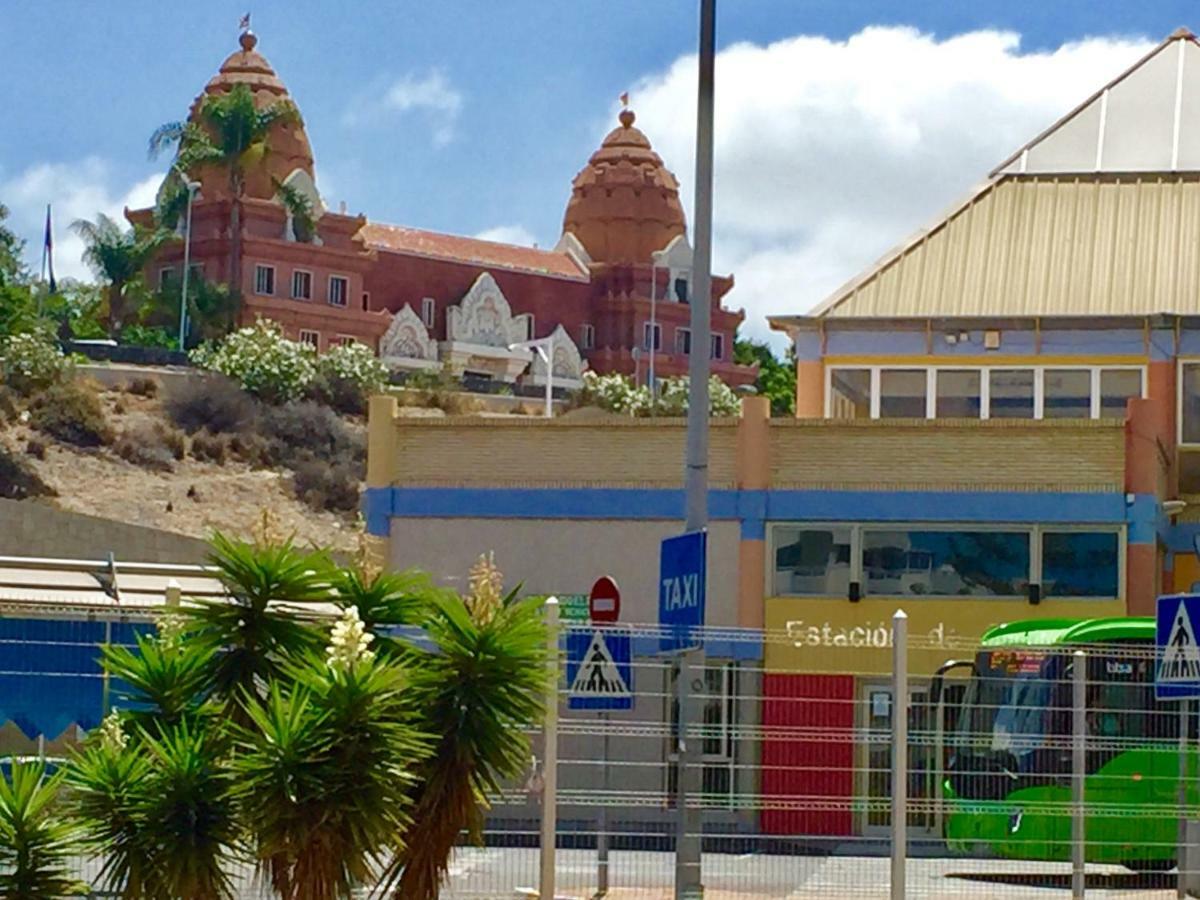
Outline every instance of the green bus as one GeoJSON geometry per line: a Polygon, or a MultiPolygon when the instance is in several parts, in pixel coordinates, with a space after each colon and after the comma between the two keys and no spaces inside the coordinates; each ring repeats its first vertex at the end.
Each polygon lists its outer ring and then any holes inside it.
{"type": "MultiPolygon", "coordinates": [[[[1086,858],[1089,862],[1118,863],[1137,871],[1165,871],[1175,865],[1178,827],[1180,756],[1178,703],[1159,703],[1155,698],[1155,619],[1130,617],[1086,620],[1042,619],[1005,624],[986,631],[974,660],[946,663],[931,684],[931,698],[945,690],[945,674],[957,666],[972,670],[954,723],[947,725],[941,792],[944,837],[950,850],[1020,859],[1069,860],[1071,847],[1072,682],[1075,650],[1087,651],[1087,719],[1085,795],[1086,858]]],[[[1187,802],[1194,809],[1197,781],[1192,774],[1187,802]]]]}

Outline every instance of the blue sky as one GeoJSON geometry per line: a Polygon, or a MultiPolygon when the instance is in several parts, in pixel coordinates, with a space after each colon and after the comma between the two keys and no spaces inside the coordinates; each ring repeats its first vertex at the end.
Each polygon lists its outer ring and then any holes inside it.
{"type": "MultiPolygon", "coordinates": [[[[738,279],[729,304],[747,307],[750,331],[764,335],[763,313],[804,310],[977,182],[989,167],[1181,24],[1200,25],[1195,5],[1074,2],[932,2],[905,4],[859,0],[718,0],[718,144],[715,264],[738,279]]],[[[404,3],[257,2],[250,7],[260,46],[302,109],[316,156],[318,186],[332,207],[340,201],[375,220],[552,245],[558,236],[571,179],[612,123],[619,93],[630,89],[640,124],[690,191],[694,76],[687,60],[697,40],[695,0],[448,0],[404,3]]],[[[244,3],[60,2],[7,4],[4,13],[5,78],[0,80],[0,201],[12,207],[14,224],[36,246],[44,202],[55,202],[60,222],[145,197],[165,164],[146,159],[146,139],[157,124],[180,117],[235,44],[244,3]]],[[[62,234],[59,270],[79,273],[78,248],[62,234]]]]}

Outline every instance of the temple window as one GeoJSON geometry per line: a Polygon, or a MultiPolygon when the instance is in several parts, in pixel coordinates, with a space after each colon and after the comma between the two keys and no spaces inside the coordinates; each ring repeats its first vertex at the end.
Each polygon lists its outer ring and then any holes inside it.
{"type": "Polygon", "coordinates": [[[348,279],[343,276],[332,275],[329,280],[328,299],[329,305],[346,307],[348,298],[348,279]]]}
{"type": "Polygon", "coordinates": [[[292,282],[291,295],[293,299],[302,300],[311,300],[312,296],[312,273],[308,271],[298,269],[293,271],[292,282]]]}
{"type": "Polygon", "coordinates": [[[275,291],[275,267],[270,265],[258,264],[255,268],[255,293],[261,295],[274,295],[275,291]]]}

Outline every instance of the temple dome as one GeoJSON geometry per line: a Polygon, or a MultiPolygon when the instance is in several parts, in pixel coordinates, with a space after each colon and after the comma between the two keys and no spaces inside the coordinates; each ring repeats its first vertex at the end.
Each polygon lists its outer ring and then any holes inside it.
{"type": "MultiPolygon", "coordinates": [[[[227,93],[237,84],[245,84],[250,88],[258,108],[264,108],[277,101],[293,102],[285,86],[265,58],[257,50],[257,37],[247,29],[239,36],[240,49],[229,56],[193,103],[189,112],[189,121],[195,121],[200,105],[206,96],[227,93]]],[[[270,151],[260,165],[249,168],[246,174],[245,197],[271,199],[277,194],[271,178],[283,181],[298,170],[303,171],[311,181],[315,178],[313,156],[302,120],[290,124],[276,123],[269,136],[270,151]]],[[[211,170],[199,173],[203,195],[208,198],[229,197],[229,188],[224,173],[211,170]]]]}
{"type": "Polygon", "coordinates": [[[631,109],[622,109],[618,127],[610,132],[573,181],[571,198],[566,209],[563,229],[581,242],[594,262],[611,263],[651,263],[651,253],[665,248],[672,239],[686,233],[686,221],[679,198],[678,183],[642,131],[634,127],[635,115],[631,109]]]}

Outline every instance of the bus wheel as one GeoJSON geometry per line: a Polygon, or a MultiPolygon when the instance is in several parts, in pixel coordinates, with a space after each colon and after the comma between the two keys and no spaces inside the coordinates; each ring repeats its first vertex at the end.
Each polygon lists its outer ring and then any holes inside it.
{"type": "Polygon", "coordinates": [[[1176,866],[1176,861],[1173,859],[1145,859],[1143,860],[1132,860],[1123,862],[1122,865],[1126,868],[1136,873],[1143,874],[1168,872],[1176,866]]]}

